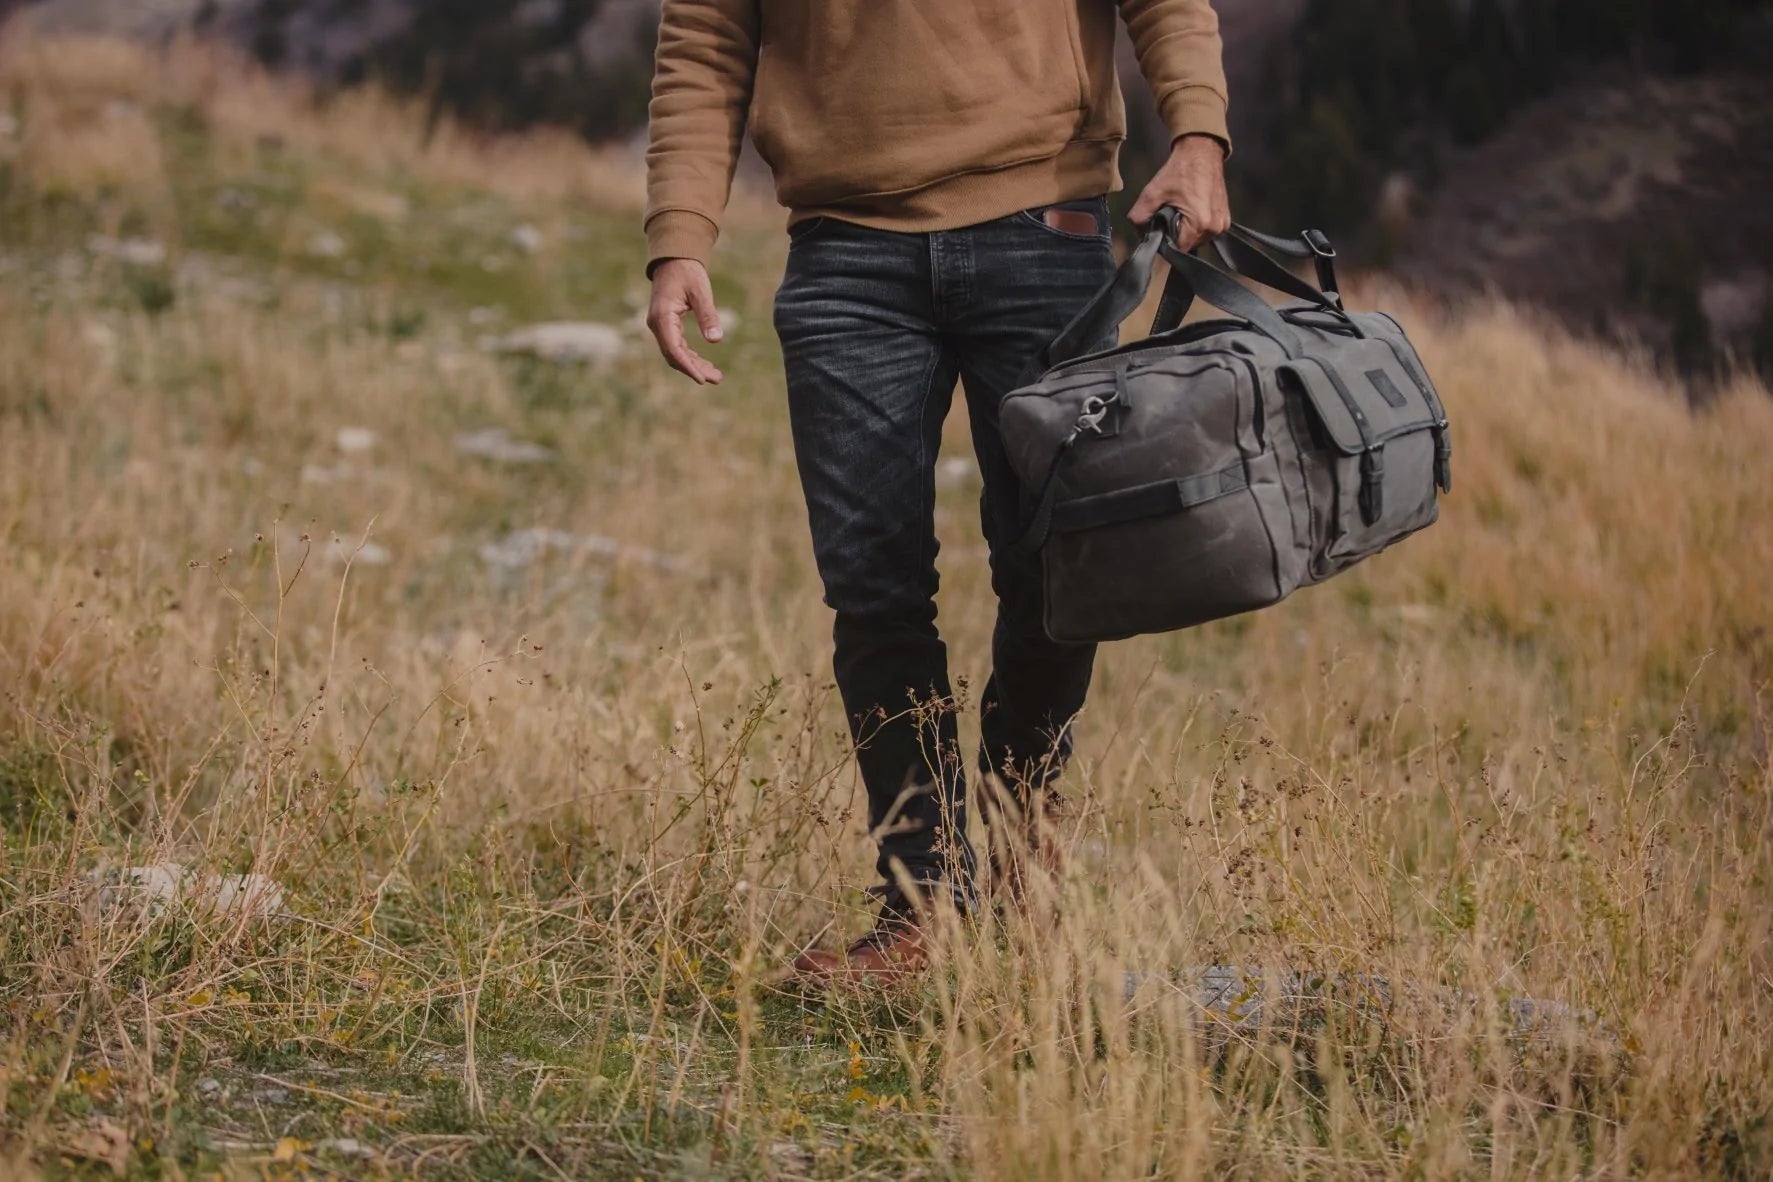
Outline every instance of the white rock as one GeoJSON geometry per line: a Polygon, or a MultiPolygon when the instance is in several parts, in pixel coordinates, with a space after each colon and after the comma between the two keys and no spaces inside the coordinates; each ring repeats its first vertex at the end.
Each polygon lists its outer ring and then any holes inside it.
{"type": "Polygon", "coordinates": [[[468,322],[475,327],[486,327],[504,318],[504,310],[494,306],[478,306],[471,309],[467,315],[468,322]]]}
{"type": "Polygon", "coordinates": [[[88,877],[99,889],[98,897],[100,910],[107,912],[132,904],[143,908],[151,914],[159,914],[165,907],[178,899],[185,870],[179,863],[162,863],[121,869],[97,868],[88,877]]]}
{"type": "Polygon", "coordinates": [[[554,322],[528,326],[491,341],[492,349],[499,352],[531,355],[555,363],[608,363],[621,357],[627,348],[620,329],[610,325],[591,322],[554,322]]]}
{"type": "Polygon", "coordinates": [[[115,360],[118,344],[116,331],[104,322],[90,321],[82,326],[82,338],[108,363],[115,360]]]}
{"type": "Polygon", "coordinates": [[[263,875],[247,874],[198,878],[189,893],[192,902],[198,911],[219,915],[247,914],[253,916],[284,914],[286,900],[282,886],[263,875]]]}
{"type": "Polygon", "coordinates": [[[342,237],[333,231],[320,231],[313,235],[307,243],[307,252],[312,256],[330,259],[342,258],[348,252],[348,245],[342,237]]]}
{"type": "Polygon", "coordinates": [[[567,532],[551,529],[528,529],[511,534],[496,541],[484,544],[479,551],[480,558],[489,565],[512,570],[529,566],[549,550],[571,550],[577,539],[567,532]]]}
{"type": "Polygon", "coordinates": [[[546,462],[554,456],[552,450],[536,443],[512,439],[505,429],[495,427],[456,435],[455,448],[460,453],[506,463],[533,463],[546,462]]]}
{"type": "Polygon", "coordinates": [[[330,560],[341,564],[348,561],[356,565],[385,566],[392,562],[392,555],[386,548],[374,542],[354,542],[341,538],[334,538],[327,544],[326,555],[330,560]]]}
{"type": "Polygon", "coordinates": [[[135,907],[155,916],[172,907],[188,908],[196,916],[208,918],[241,916],[264,917],[285,914],[286,898],[282,886],[262,874],[216,875],[193,871],[174,861],[126,868],[100,867],[88,874],[89,881],[98,888],[97,900],[100,912],[113,912],[121,908],[135,907]]]}
{"type": "Polygon", "coordinates": [[[686,559],[646,548],[630,546],[603,535],[577,535],[553,528],[534,528],[516,532],[482,546],[479,552],[483,561],[492,566],[513,570],[529,566],[550,551],[581,554],[613,560],[633,561],[679,574],[691,568],[686,559]]]}
{"type": "Polygon", "coordinates": [[[531,224],[518,225],[511,233],[510,240],[513,246],[527,253],[535,253],[541,249],[544,240],[541,231],[531,224]]]}
{"type": "Polygon", "coordinates": [[[368,451],[374,447],[376,440],[376,433],[371,429],[359,427],[341,427],[336,434],[336,443],[340,451],[349,454],[359,454],[368,451]]]}
{"type": "Polygon", "coordinates": [[[157,266],[166,260],[166,249],[162,244],[141,238],[132,238],[117,240],[94,234],[87,239],[87,249],[94,254],[137,266],[157,266]]]}
{"type": "Polygon", "coordinates": [[[371,1158],[377,1156],[375,1150],[355,1138],[333,1138],[323,1140],[317,1143],[317,1148],[324,1150],[329,1149],[345,1156],[371,1158]]]}
{"type": "Polygon", "coordinates": [[[10,139],[16,136],[19,130],[19,124],[17,119],[9,113],[0,112],[0,138],[10,139]]]}
{"type": "Polygon", "coordinates": [[[978,476],[976,462],[970,457],[954,457],[938,461],[936,470],[937,482],[939,486],[947,488],[963,487],[976,483],[978,476]]]}

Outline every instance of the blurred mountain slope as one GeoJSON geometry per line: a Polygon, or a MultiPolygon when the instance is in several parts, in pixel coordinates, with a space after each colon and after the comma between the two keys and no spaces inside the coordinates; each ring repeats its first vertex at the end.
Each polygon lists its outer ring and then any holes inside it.
{"type": "Polygon", "coordinates": [[[1691,76],[1643,79],[1620,72],[1559,92],[1524,111],[1495,136],[1446,160],[1441,181],[1422,203],[1421,212],[1397,225],[1396,270],[1424,287],[1450,291],[1500,290],[1563,314],[1570,323],[1611,336],[1638,336],[1691,372],[1734,359],[1773,372],[1773,323],[1768,300],[1773,258],[1773,76],[1756,71],[1730,71],[1691,76]]]}
{"type": "MultiPolygon", "coordinates": [[[[204,0],[45,0],[45,2],[24,5],[27,23],[39,34],[111,34],[147,38],[161,38],[193,25],[205,7],[204,0]]],[[[234,6],[243,6],[246,0],[229,0],[234,6]]]]}

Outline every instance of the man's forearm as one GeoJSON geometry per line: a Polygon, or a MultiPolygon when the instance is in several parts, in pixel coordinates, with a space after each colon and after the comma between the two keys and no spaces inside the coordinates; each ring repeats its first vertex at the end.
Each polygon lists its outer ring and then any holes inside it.
{"type": "Polygon", "coordinates": [[[759,24],[757,0],[664,0],[649,118],[648,176],[646,222],[649,268],[664,258],[692,258],[705,262],[718,234],[742,140],[756,66],[759,24]]]}
{"type": "Polygon", "coordinates": [[[1208,0],[1119,0],[1119,5],[1143,73],[1155,97],[1160,115],[1173,141],[1192,134],[1212,136],[1229,149],[1230,141],[1226,122],[1227,90],[1223,66],[1223,51],[1217,16],[1208,0]]]}

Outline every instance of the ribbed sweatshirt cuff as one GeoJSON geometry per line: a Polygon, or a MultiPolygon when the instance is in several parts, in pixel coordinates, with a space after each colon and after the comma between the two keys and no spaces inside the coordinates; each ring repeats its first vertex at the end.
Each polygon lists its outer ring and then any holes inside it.
{"type": "Polygon", "coordinates": [[[646,271],[649,278],[658,263],[675,258],[692,259],[706,264],[718,236],[718,228],[712,220],[701,214],[686,209],[666,209],[654,214],[646,221],[647,259],[646,271]]]}
{"type": "Polygon", "coordinates": [[[1227,122],[1227,105],[1224,96],[1210,86],[1181,86],[1166,92],[1158,101],[1159,112],[1172,140],[1191,134],[1203,134],[1212,136],[1224,144],[1229,156],[1231,145],[1227,122]]]}

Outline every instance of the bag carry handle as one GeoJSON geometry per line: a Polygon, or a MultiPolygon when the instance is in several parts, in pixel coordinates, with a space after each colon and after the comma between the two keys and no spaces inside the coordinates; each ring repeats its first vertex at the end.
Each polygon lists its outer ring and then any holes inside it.
{"type": "MultiPolygon", "coordinates": [[[[1296,239],[1279,238],[1233,223],[1226,233],[1212,241],[1213,248],[1225,270],[1301,300],[1341,319],[1359,335],[1359,330],[1346,315],[1337,286],[1334,265],[1336,254],[1325,235],[1310,229],[1296,239]],[[1290,258],[1315,260],[1320,287],[1313,287],[1267,253],[1269,249],[1290,258]]],[[[1165,290],[1152,331],[1153,336],[1179,327],[1195,296],[1183,277],[1175,272],[1165,290]]]]}
{"type": "Polygon", "coordinates": [[[1299,355],[1299,340],[1280,315],[1231,276],[1234,272],[1339,314],[1341,309],[1333,268],[1335,252],[1320,232],[1308,231],[1298,239],[1277,238],[1235,224],[1220,247],[1224,270],[1175,248],[1182,216],[1174,206],[1164,206],[1147,225],[1146,234],[1110,280],[1073,320],[1032,360],[1020,385],[1055,367],[1084,355],[1096,342],[1116,331],[1142,304],[1150,288],[1157,258],[1162,257],[1172,265],[1151,335],[1177,328],[1196,296],[1245,322],[1277,342],[1290,358],[1299,355]],[[1321,283],[1327,281],[1328,291],[1314,289],[1262,252],[1265,248],[1290,257],[1316,259],[1321,283]]]}

